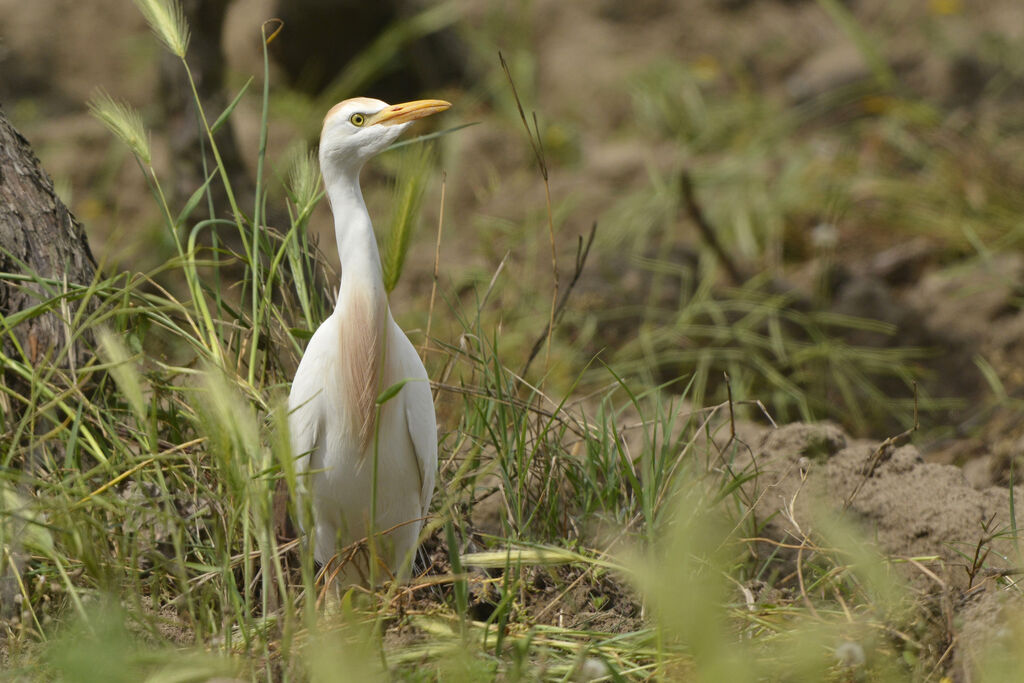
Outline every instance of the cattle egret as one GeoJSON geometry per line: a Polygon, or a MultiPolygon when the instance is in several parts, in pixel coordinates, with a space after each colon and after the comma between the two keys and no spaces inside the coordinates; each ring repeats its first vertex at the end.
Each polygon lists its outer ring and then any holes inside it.
{"type": "MultiPolygon", "coordinates": [[[[291,443],[300,480],[298,508],[302,517],[306,495],[313,520],[303,520],[304,529],[313,545],[316,562],[326,565],[339,550],[374,534],[376,553],[392,574],[398,574],[411,560],[433,492],[437,462],[436,418],[426,371],[409,338],[391,317],[374,230],[360,190],[359,175],[365,162],[388,147],[413,121],[450,108],[450,103],[439,100],[422,100],[393,105],[375,99],[353,98],[335,105],[325,117],[319,147],[320,168],[333,214],[342,275],[335,309],[313,334],[298,367],[289,397],[291,443]],[[405,382],[397,393],[379,406],[375,402],[382,391],[405,382]],[[376,461],[376,514],[371,514],[376,461]]],[[[369,568],[365,552],[344,563],[337,578],[341,585],[367,583],[369,568]]]]}

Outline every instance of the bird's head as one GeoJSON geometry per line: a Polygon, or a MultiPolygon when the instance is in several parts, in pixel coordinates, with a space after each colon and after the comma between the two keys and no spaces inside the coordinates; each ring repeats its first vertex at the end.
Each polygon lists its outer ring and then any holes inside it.
{"type": "Polygon", "coordinates": [[[369,159],[387,148],[413,121],[449,109],[451,103],[441,100],[418,100],[392,105],[376,99],[359,97],[345,100],[332,107],[325,117],[321,136],[319,153],[321,165],[326,173],[328,166],[338,171],[348,167],[356,171],[369,159]]]}

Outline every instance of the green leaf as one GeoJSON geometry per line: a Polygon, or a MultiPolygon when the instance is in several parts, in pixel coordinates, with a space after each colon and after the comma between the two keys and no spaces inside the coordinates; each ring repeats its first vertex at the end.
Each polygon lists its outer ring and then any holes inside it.
{"type": "Polygon", "coordinates": [[[225,109],[211,126],[210,132],[215,133],[227,120],[252,82],[254,77],[249,78],[229,105],[225,109]]]}
{"type": "Polygon", "coordinates": [[[382,405],[393,398],[404,387],[407,382],[412,381],[412,378],[405,378],[387,388],[377,397],[376,402],[377,405],[382,405]]]}
{"type": "Polygon", "coordinates": [[[202,199],[210,183],[217,173],[215,170],[205,181],[200,187],[195,190],[188,200],[175,221],[175,226],[181,226],[188,218],[198,205],[202,199]]]}

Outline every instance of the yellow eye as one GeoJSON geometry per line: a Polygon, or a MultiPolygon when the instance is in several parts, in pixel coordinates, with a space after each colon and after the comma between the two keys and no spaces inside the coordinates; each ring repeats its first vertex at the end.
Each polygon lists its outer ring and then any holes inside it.
{"type": "Polygon", "coordinates": [[[359,113],[354,113],[350,118],[350,122],[355,126],[360,127],[364,125],[365,121],[364,115],[359,113]]]}

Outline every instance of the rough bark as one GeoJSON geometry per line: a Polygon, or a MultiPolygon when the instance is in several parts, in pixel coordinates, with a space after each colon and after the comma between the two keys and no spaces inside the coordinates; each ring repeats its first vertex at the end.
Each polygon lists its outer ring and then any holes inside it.
{"type": "Polygon", "coordinates": [[[82,226],[55,194],[53,182],[41,167],[27,140],[12,126],[0,109],[0,328],[3,332],[3,351],[7,357],[35,364],[47,358],[68,368],[81,367],[87,358],[88,350],[82,343],[66,348],[71,339],[68,316],[73,314],[77,303],[54,307],[50,312],[24,320],[12,330],[23,354],[18,352],[6,329],[9,316],[67,291],[68,283],[87,284],[94,278],[96,266],[82,226]],[[20,281],[5,274],[27,275],[37,279],[30,281],[20,281]]]}
{"type": "MultiPolygon", "coordinates": [[[[32,393],[26,382],[10,370],[10,362],[23,362],[33,366],[51,362],[70,370],[85,364],[90,349],[83,343],[72,344],[70,320],[80,303],[71,298],[48,312],[25,319],[11,327],[11,316],[67,291],[70,283],[88,284],[94,278],[96,266],[81,225],[55,194],[52,180],[41,167],[27,140],[11,125],[0,108],[0,329],[4,358],[0,360],[0,379],[18,393],[27,396],[32,393]]],[[[27,532],[24,520],[33,517],[28,495],[22,496],[9,476],[0,480],[0,621],[18,617],[18,578],[27,559],[27,551],[19,545],[27,532]]],[[[0,409],[5,418],[21,413],[23,405],[4,396],[0,409]]],[[[17,466],[28,467],[26,463],[12,462],[17,466]]]]}

